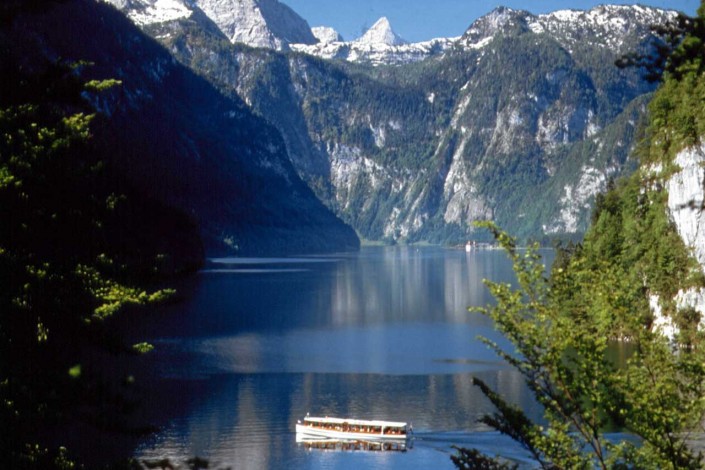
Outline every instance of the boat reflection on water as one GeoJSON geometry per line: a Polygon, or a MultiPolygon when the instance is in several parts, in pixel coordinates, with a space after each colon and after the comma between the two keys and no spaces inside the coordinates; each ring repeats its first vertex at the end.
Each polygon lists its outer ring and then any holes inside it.
{"type": "Polygon", "coordinates": [[[321,438],[313,437],[300,433],[296,433],[296,443],[308,450],[339,451],[358,451],[381,452],[385,451],[392,452],[405,452],[413,448],[413,440],[409,439],[398,439],[381,441],[377,440],[345,439],[321,438]]]}

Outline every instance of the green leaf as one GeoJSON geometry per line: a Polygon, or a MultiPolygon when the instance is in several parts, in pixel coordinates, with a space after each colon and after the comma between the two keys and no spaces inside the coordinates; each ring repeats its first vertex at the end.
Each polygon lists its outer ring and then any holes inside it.
{"type": "Polygon", "coordinates": [[[82,368],[81,364],[76,364],[68,370],[68,375],[74,379],[79,379],[82,373],[82,368]]]}
{"type": "Polygon", "coordinates": [[[141,354],[145,354],[151,352],[154,348],[155,347],[151,344],[146,342],[142,342],[132,345],[132,349],[136,352],[141,354]]]}

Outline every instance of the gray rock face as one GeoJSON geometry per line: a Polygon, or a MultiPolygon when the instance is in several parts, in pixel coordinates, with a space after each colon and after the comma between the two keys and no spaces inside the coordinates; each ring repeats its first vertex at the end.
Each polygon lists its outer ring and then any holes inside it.
{"type": "MultiPolygon", "coordinates": [[[[705,145],[702,144],[679,151],[672,162],[679,167],[677,171],[664,181],[664,185],[668,194],[667,211],[685,245],[691,250],[692,255],[699,263],[701,270],[705,271],[705,145]]],[[[700,330],[705,329],[705,289],[692,287],[688,289],[680,289],[674,300],[678,309],[693,308],[701,315],[700,330]]],[[[650,306],[655,316],[655,328],[670,339],[674,339],[679,330],[673,319],[664,314],[659,303],[659,295],[652,294],[650,306]]],[[[663,169],[660,165],[650,169],[650,176],[659,176],[663,169]]]]}
{"type": "Polygon", "coordinates": [[[666,187],[668,191],[668,207],[670,215],[676,226],[679,234],[686,245],[691,248],[700,265],[705,269],[705,213],[703,209],[705,205],[705,145],[686,149],[678,153],[674,162],[680,169],[667,182],[666,187]]]}
{"type": "Polygon", "coordinates": [[[290,43],[313,44],[318,42],[306,21],[298,15],[290,8],[276,0],[195,0],[195,4],[205,12],[218,26],[225,35],[234,43],[241,43],[254,47],[260,47],[278,50],[287,50],[290,43]]]}

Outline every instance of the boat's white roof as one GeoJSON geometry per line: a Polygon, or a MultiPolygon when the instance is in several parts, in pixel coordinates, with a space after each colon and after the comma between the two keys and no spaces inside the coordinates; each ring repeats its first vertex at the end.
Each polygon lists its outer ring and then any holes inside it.
{"type": "Polygon", "coordinates": [[[306,416],[303,420],[310,421],[321,422],[335,424],[342,424],[346,423],[349,425],[374,426],[397,427],[403,427],[408,424],[404,422],[397,422],[378,420],[368,420],[344,418],[326,417],[318,417],[306,416]]]}

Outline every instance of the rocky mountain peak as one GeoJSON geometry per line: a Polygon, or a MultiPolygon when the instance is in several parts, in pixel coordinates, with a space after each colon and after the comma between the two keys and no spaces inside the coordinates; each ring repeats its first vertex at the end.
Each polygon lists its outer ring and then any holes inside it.
{"type": "Polygon", "coordinates": [[[497,34],[521,34],[527,32],[550,35],[565,47],[568,51],[572,51],[575,45],[580,44],[584,46],[588,44],[611,50],[615,54],[622,53],[642,40],[650,34],[649,24],[662,24],[675,16],[677,12],[637,5],[601,5],[588,10],[561,10],[546,14],[534,15],[526,11],[503,7],[499,7],[488,14],[476,20],[462,36],[461,41],[466,47],[477,48],[484,46],[497,34]]]}
{"type": "Polygon", "coordinates": [[[535,18],[531,13],[521,10],[515,10],[501,5],[489,13],[477,19],[468,29],[461,38],[461,42],[470,47],[475,47],[483,45],[496,34],[506,32],[514,28],[526,29],[528,22],[535,18]]]}
{"type": "Polygon", "coordinates": [[[211,18],[232,43],[243,43],[253,47],[259,47],[286,51],[291,43],[308,44],[316,44],[318,41],[311,31],[307,22],[286,5],[281,3],[277,0],[194,0],[207,16],[211,18]]]}
{"type": "Polygon", "coordinates": [[[384,44],[390,46],[398,46],[408,43],[394,32],[389,21],[386,17],[382,17],[370,28],[366,31],[364,35],[354,42],[369,44],[384,44]]]}

